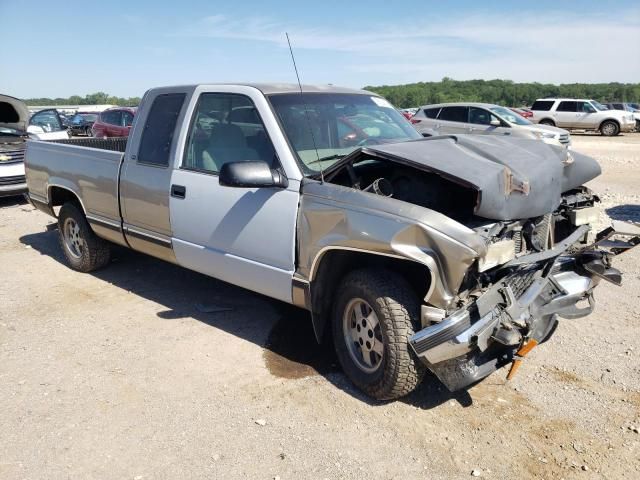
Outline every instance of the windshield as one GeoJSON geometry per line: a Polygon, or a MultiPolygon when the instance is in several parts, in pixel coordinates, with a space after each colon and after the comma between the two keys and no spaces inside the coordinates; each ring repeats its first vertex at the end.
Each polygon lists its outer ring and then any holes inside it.
{"type": "Polygon", "coordinates": [[[303,169],[308,174],[316,174],[350,153],[360,146],[397,142],[423,138],[400,113],[388,102],[382,98],[363,94],[298,93],[290,94],[275,94],[268,97],[289,141],[296,153],[303,169]]]}
{"type": "Polygon", "coordinates": [[[589,102],[598,110],[601,111],[605,111],[609,109],[605,106],[596,101],[591,100],[593,101],[589,102]]]}
{"type": "Polygon", "coordinates": [[[532,125],[532,123],[523,117],[516,113],[504,107],[497,106],[495,107],[491,107],[490,110],[509,123],[513,124],[522,125],[532,125]]]}

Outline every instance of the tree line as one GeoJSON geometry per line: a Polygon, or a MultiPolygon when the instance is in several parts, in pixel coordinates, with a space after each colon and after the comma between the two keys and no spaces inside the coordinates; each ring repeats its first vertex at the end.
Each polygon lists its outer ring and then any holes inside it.
{"type": "Polygon", "coordinates": [[[476,102],[491,103],[515,107],[530,106],[537,98],[552,97],[565,97],[593,99],[603,103],[616,101],[629,102],[640,102],[640,83],[599,83],[595,84],[579,83],[557,85],[537,83],[518,83],[508,80],[477,80],[459,81],[446,77],[439,82],[423,82],[401,85],[368,86],[363,88],[379,94],[386,98],[397,107],[402,108],[416,107],[422,105],[449,102],[476,102]]]}
{"type": "Polygon", "coordinates": [[[103,92],[95,92],[97,93],[88,94],[83,97],[78,95],[74,95],[67,98],[30,98],[24,100],[27,105],[35,106],[64,105],[102,105],[106,104],[110,105],[127,106],[137,106],[140,102],[140,97],[121,97],[113,96],[103,92]]]}
{"type": "MultiPolygon", "coordinates": [[[[448,102],[481,102],[512,106],[530,106],[537,98],[552,97],[573,97],[594,99],[604,103],[613,101],[640,102],[640,83],[600,83],[596,84],[578,83],[557,85],[537,83],[518,83],[508,80],[477,80],[459,81],[446,77],[438,82],[422,82],[400,85],[367,86],[363,88],[382,95],[399,108],[406,108],[429,104],[448,102]]],[[[84,105],[107,104],[123,106],[137,106],[140,102],[140,97],[116,97],[103,92],[96,92],[83,97],[76,95],[66,98],[32,98],[24,100],[29,105],[84,105]]]]}

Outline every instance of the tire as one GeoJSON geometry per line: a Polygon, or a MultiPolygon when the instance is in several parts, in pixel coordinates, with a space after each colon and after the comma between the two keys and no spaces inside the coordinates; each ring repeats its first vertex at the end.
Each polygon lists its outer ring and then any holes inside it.
{"type": "Polygon", "coordinates": [[[408,341],[418,326],[420,302],[404,278],[391,271],[363,269],[352,272],[345,277],[338,288],[332,325],[334,345],[338,359],[347,377],[360,389],[368,395],[379,400],[392,400],[407,395],[417,387],[425,372],[425,367],[412,351],[408,341]],[[366,353],[368,361],[364,358],[366,353]]]}
{"type": "Polygon", "coordinates": [[[620,130],[619,126],[616,122],[612,121],[606,121],[601,124],[600,129],[600,133],[604,136],[614,136],[618,135],[620,130]]]}
{"type": "Polygon", "coordinates": [[[83,212],[74,203],[65,203],[60,210],[58,220],[59,242],[69,265],[74,270],[87,273],[106,266],[110,259],[110,247],[108,243],[96,236],[89,225],[83,212]]]}
{"type": "Polygon", "coordinates": [[[85,135],[88,137],[92,137],[92,132],[90,127],[87,127],[85,130],[85,135]]]}
{"type": "Polygon", "coordinates": [[[544,119],[540,121],[539,124],[544,125],[551,126],[555,126],[555,122],[552,120],[548,119],[544,119]]]}

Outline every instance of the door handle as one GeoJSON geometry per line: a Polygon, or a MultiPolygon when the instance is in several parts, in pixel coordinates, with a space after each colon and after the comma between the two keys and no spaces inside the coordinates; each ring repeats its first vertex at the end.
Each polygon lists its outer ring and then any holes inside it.
{"type": "Polygon", "coordinates": [[[171,196],[177,198],[185,198],[186,194],[186,187],[181,185],[177,185],[173,184],[171,187],[171,196]]]}

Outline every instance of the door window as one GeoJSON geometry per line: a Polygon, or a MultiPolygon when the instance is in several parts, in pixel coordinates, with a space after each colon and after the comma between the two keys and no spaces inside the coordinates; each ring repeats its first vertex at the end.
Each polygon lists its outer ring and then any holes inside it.
{"type": "Polygon", "coordinates": [[[439,115],[438,119],[443,120],[456,122],[467,123],[468,119],[468,107],[460,106],[453,106],[449,107],[443,107],[439,115]]]}
{"type": "Polygon", "coordinates": [[[495,119],[499,121],[497,118],[488,111],[482,108],[474,107],[470,107],[469,112],[469,123],[477,124],[482,125],[491,125],[491,121],[495,119]]]}
{"type": "Polygon", "coordinates": [[[62,130],[62,125],[60,120],[57,114],[54,110],[47,110],[36,113],[32,116],[30,123],[31,125],[41,127],[44,132],[53,132],[62,130]]]}
{"type": "Polygon", "coordinates": [[[122,111],[106,111],[101,114],[101,118],[102,122],[110,125],[114,125],[119,126],[121,121],[122,115],[122,111]]]}
{"type": "Polygon", "coordinates": [[[185,99],[185,93],[174,93],[172,94],[163,94],[156,97],[152,105],[146,121],[142,135],[137,162],[159,166],[167,167],[169,163],[169,155],[179,114],[185,99]]]}
{"type": "Polygon", "coordinates": [[[424,109],[424,113],[426,117],[434,119],[436,118],[440,110],[439,106],[438,108],[434,108],[424,109]]]}
{"type": "Polygon", "coordinates": [[[122,126],[127,127],[132,125],[133,119],[134,117],[132,113],[127,111],[123,111],[122,114],[122,126]]]}
{"type": "Polygon", "coordinates": [[[587,113],[595,113],[596,111],[594,107],[592,106],[587,102],[576,102],[577,106],[577,110],[578,112],[587,113]]]}
{"type": "Polygon", "coordinates": [[[577,102],[573,101],[561,101],[556,110],[558,112],[577,112],[577,102]]]}
{"type": "Polygon", "coordinates": [[[531,110],[536,111],[549,111],[553,105],[555,101],[538,100],[533,103],[531,110]]]}
{"type": "Polygon", "coordinates": [[[263,161],[273,168],[276,161],[275,151],[253,102],[246,96],[238,94],[214,93],[204,93],[199,98],[190,128],[182,168],[214,173],[218,173],[224,163],[240,161],[263,161]]]}

